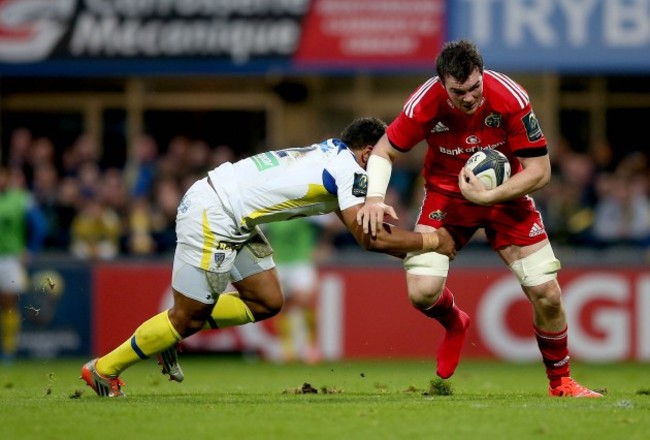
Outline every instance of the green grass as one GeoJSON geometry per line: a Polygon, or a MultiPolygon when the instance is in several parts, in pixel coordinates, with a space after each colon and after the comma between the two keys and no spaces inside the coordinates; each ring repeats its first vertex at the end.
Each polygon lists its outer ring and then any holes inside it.
{"type": "Polygon", "coordinates": [[[650,435],[650,366],[646,364],[573,365],[574,377],[588,386],[608,388],[605,399],[552,399],[546,396],[546,382],[541,364],[509,364],[485,362],[463,362],[450,382],[452,395],[431,394],[434,367],[431,361],[355,362],[327,363],[315,366],[268,364],[221,356],[194,357],[182,356],[186,379],[182,384],[167,382],[152,360],[134,366],[124,374],[126,399],[101,399],[78,378],[82,359],[16,363],[10,367],[0,367],[0,440],[56,439],[165,439],[174,440],[215,439],[301,439],[506,439],[647,439],[650,435]],[[296,394],[305,381],[318,390],[317,394],[296,394]]]}

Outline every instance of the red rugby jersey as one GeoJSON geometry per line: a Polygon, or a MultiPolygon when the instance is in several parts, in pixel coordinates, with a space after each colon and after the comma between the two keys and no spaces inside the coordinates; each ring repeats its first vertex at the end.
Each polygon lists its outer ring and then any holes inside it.
{"type": "Polygon", "coordinates": [[[428,146],[423,171],[427,189],[441,192],[462,198],[457,182],[459,172],[466,161],[474,152],[484,149],[497,149],[506,155],[510,162],[513,174],[521,170],[521,166],[516,157],[534,157],[547,154],[546,140],[532,109],[527,92],[521,86],[504,74],[486,69],[483,75],[483,101],[474,114],[466,115],[453,106],[439,78],[433,77],[419,87],[407,100],[402,111],[387,129],[387,136],[394,147],[402,151],[408,151],[421,141],[426,140],[428,146]]]}

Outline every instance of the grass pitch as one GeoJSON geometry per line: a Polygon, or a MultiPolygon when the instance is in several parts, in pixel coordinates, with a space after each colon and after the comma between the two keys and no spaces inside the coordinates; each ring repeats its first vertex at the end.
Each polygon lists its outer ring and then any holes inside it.
{"type": "Polygon", "coordinates": [[[452,379],[442,384],[434,382],[435,367],[431,361],[391,361],[326,363],[314,366],[273,364],[262,362],[248,362],[237,357],[182,355],[181,359],[186,376],[182,384],[166,381],[153,360],[137,364],[124,374],[126,399],[99,398],[78,376],[83,359],[18,362],[10,367],[0,367],[0,438],[4,440],[113,439],[155,439],[186,440],[202,438],[216,439],[328,439],[521,439],[648,439],[650,435],[650,364],[572,365],[573,376],[588,387],[608,389],[605,399],[552,399],[547,396],[545,375],[541,364],[508,364],[488,362],[463,362],[452,379]]]}

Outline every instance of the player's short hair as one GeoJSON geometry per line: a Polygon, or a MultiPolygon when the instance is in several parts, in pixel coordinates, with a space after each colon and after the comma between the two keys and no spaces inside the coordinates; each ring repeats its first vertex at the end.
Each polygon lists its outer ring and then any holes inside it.
{"type": "Polygon", "coordinates": [[[482,74],[484,70],[484,64],[483,59],[478,49],[474,43],[468,40],[459,40],[445,43],[436,61],[436,71],[443,84],[447,77],[452,77],[461,83],[465,82],[477,67],[482,74]]]}
{"type": "Polygon", "coordinates": [[[344,129],[341,134],[341,139],[350,149],[355,150],[362,149],[369,145],[375,145],[383,135],[385,133],[386,123],[379,119],[374,117],[362,117],[355,120],[344,129]]]}

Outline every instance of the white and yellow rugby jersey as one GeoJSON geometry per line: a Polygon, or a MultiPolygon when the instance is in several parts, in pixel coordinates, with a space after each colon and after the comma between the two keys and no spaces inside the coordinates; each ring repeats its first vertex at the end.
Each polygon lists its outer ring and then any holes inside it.
{"type": "Polygon", "coordinates": [[[225,197],[231,206],[232,213],[239,223],[240,232],[248,232],[256,225],[288,219],[298,216],[310,216],[328,213],[337,209],[344,210],[354,205],[363,203],[367,188],[367,178],[365,170],[358,164],[354,155],[343,142],[337,139],[329,139],[321,143],[304,147],[265,152],[239,161],[233,164],[226,163],[207,173],[223,202],[225,197]]]}

